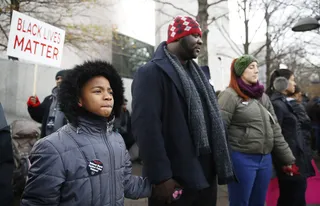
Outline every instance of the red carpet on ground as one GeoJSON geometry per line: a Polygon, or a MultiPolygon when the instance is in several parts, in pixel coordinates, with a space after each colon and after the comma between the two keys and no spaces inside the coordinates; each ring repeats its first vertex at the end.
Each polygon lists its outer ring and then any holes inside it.
{"type": "MultiPolygon", "coordinates": [[[[306,197],[307,204],[320,204],[320,197],[319,193],[320,187],[320,174],[314,161],[315,160],[312,160],[312,164],[315,169],[316,173],[316,176],[308,178],[307,182],[307,186],[306,197]]],[[[279,195],[278,180],[277,178],[273,178],[270,183],[269,186],[266,199],[267,206],[276,206],[279,195]]]]}

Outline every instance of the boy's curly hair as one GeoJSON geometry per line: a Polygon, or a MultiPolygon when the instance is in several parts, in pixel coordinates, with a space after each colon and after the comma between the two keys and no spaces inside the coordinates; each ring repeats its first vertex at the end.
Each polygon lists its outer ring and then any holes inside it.
{"type": "Polygon", "coordinates": [[[63,112],[70,123],[78,124],[78,117],[80,116],[82,108],[78,106],[79,99],[81,95],[81,90],[88,81],[94,77],[101,76],[105,77],[110,83],[110,85],[113,91],[114,104],[112,112],[117,118],[120,114],[121,108],[124,102],[124,89],[122,80],[118,73],[113,66],[109,63],[105,61],[95,60],[97,61],[87,61],[81,65],[77,65],[72,69],[68,71],[60,86],[58,97],[60,104],[61,111],[63,112]]]}

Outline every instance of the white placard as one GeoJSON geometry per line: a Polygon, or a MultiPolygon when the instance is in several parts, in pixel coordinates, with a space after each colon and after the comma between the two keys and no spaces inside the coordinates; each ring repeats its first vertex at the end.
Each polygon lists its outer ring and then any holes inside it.
{"type": "Polygon", "coordinates": [[[63,30],[23,14],[13,10],[13,12],[10,31],[7,51],[7,55],[12,56],[38,63],[58,67],[60,67],[63,53],[63,48],[65,37],[65,31],[63,30]]]}

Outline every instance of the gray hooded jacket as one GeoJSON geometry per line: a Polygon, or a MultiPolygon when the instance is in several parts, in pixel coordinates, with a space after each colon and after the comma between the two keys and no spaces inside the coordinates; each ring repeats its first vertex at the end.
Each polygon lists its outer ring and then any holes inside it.
{"type": "Polygon", "coordinates": [[[22,199],[21,206],[50,205],[71,206],[75,205],[88,206],[124,206],[124,197],[135,199],[151,196],[151,187],[147,179],[137,176],[131,174],[131,164],[129,155],[122,138],[119,134],[112,131],[112,126],[106,126],[106,121],[79,118],[79,127],[76,128],[69,124],[47,137],[38,141],[32,150],[30,159],[31,165],[25,190],[22,199]],[[89,169],[89,163],[98,160],[102,164],[102,171],[93,174],[94,169],[89,169]]]}

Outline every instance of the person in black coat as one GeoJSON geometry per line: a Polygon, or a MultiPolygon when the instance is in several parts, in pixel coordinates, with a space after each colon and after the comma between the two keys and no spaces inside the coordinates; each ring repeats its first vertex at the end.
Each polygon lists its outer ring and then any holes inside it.
{"type": "Polygon", "coordinates": [[[154,185],[153,191],[154,195],[148,202],[150,206],[161,206],[174,201],[172,195],[174,191],[182,188],[183,192],[180,198],[173,203],[177,206],[193,206],[197,205],[206,206],[216,206],[217,184],[217,178],[219,184],[226,184],[234,180],[234,174],[226,138],[226,134],[214,91],[203,71],[192,59],[196,58],[199,54],[202,42],[201,37],[202,33],[199,25],[192,17],[175,17],[174,22],[168,27],[168,40],[159,45],[152,60],[147,63],[136,72],[132,85],[132,131],[139,147],[140,156],[143,162],[143,173],[154,185]]]}
{"type": "MultiPolygon", "coordinates": [[[[303,104],[303,98],[302,93],[300,87],[296,85],[295,87],[295,91],[292,96],[287,98],[287,99],[293,111],[297,117],[299,121],[301,133],[306,143],[305,151],[306,153],[309,157],[308,159],[312,159],[311,133],[312,129],[312,125],[311,120],[306,111],[306,109],[304,105],[303,104]]],[[[312,168],[310,168],[305,171],[308,173],[310,173],[305,176],[314,176],[315,174],[312,168]]],[[[311,164],[306,165],[311,167],[311,164]]]]}
{"type": "Polygon", "coordinates": [[[127,104],[128,100],[126,99],[125,98],[124,103],[122,106],[121,112],[119,117],[115,119],[115,127],[119,133],[120,133],[124,140],[126,145],[127,150],[130,150],[131,147],[135,142],[134,138],[132,137],[131,126],[131,118],[130,113],[127,109],[127,104]]]}
{"type": "Polygon", "coordinates": [[[127,108],[127,104],[128,100],[126,99],[125,98],[124,103],[122,106],[121,112],[119,117],[115,119],[115,124],[114,122],[115,128],[121,135],[124,140],[126,147],[126,148],[129,152],[131,161],[136,161],[140,162],[139,157],[139,149],[133,137],[131,127],[131,118],[130,113],[127,108]]]}
{"type": "Polygon", "coordinates": [[[306,108],[308,114],[311,120],[312,124],[314,137],[316,145],[316,149],[319,157],[320,157],[320,97],[316,96],[315,96],[307,103],[306,108]]]}
{"type": "Polygon", "coordinates": [[[41,129],[41,138],[50,134],[54,132],[61,127],[67,123],[67,121],[62,112],[60,111],[57,96],[60,84],[62,81],[66,73],[66,70],[62,70],[58,72],[57,73],[55,78],[56,80],[56,87],[53,88],[52,93],[52,94],[46,97],[42,103],[41,104],[37,96],[30,96],[27,102],[28,107],[28,111],[31,117],[31,118],[37,122],[42,124],[41,129]]]}
{"type": "Polygon", "coordinates": [[[294,74],[289,70],[285,69],[276,70],[272,75],[270,81],[270,86],[267,91],[269,95],[282,130],[283,135],[294,155],[296,159],[297,168],[294,168],[293,176],[289,176],[285,174],[282,167],[274,157],[274,163],[278,178],[280,195],[278,201],[278,206],[306,206],[305,194],[307,186],[307,178],[316,174],[312,166],[311,161],[312,159],[308,148],[306,130],[310,129],[307,122],[305,122],[307,117],[303,113],[303,108],[298,105],[290,96],[295,93],[295,87],[294,74]]]}
{"type": "Polygon", "coordinates": [[[0,104],[0,201],[1,205],[4,205],[9,206],[13,204],[13,195],[12,180],[14,167],[13,154],[11,139],[10,132],[10,128],[7,124],[4,112],[1,103],[0,104]]]}

